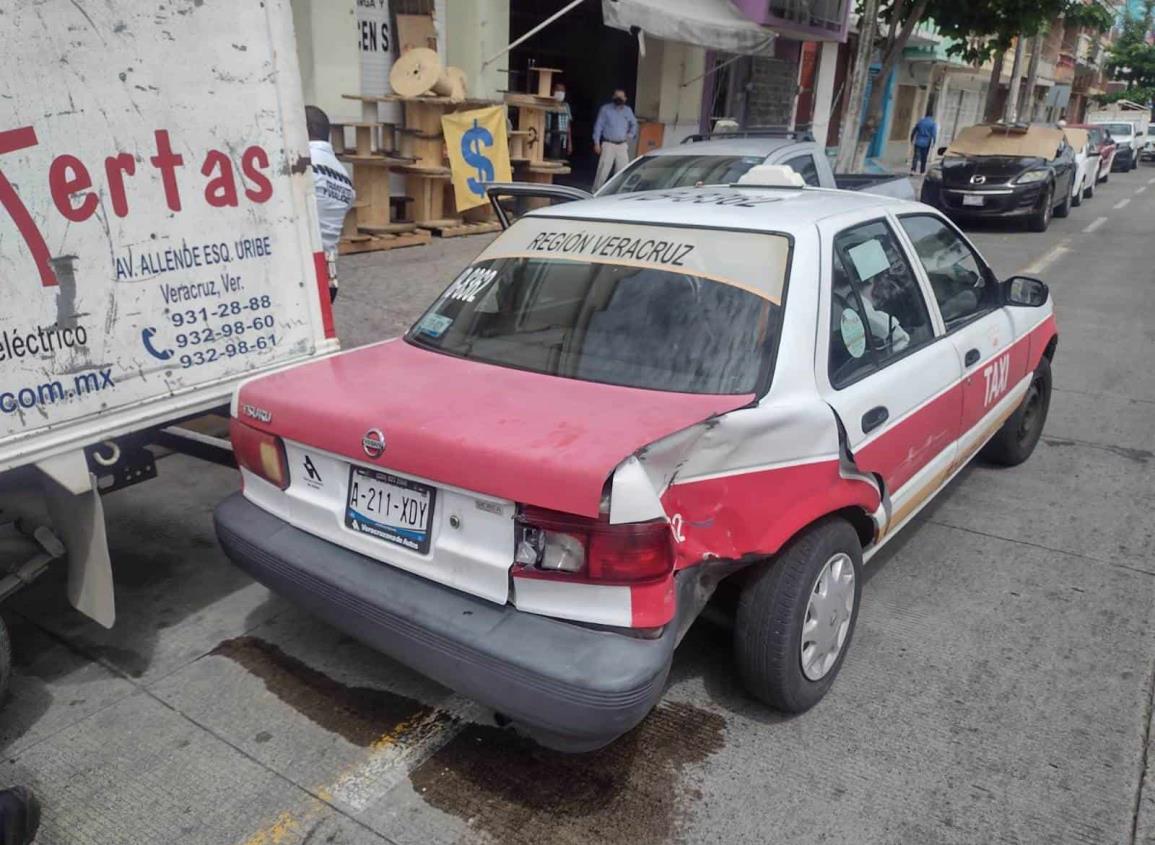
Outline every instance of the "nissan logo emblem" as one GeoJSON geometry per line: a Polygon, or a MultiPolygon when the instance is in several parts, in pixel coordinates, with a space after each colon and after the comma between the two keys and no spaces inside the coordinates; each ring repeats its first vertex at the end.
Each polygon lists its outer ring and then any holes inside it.
{"type": "Polygon", "coordinates": [[[374,459],[378,458],[384,453],[386,446],[385,436],[381,430],[377,429],[370,429],[361,440],[363,450],[367,456],[374,459]]]}

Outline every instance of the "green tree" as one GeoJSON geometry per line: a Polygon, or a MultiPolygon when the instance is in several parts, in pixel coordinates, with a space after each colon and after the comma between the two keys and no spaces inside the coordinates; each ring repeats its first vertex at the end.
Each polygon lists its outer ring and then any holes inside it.
{"type": "Polygon", "coordinates": [[[1107,71],[1112,79],[1126,82],[1128,91],[1114,99],[1126,98],[1131,100],[1140,90],[1155,88],[1155,47],[1147,43],[1147,37],[1152,27],[1152,22],[1155,15],[1155,0],[1144,0],[1143,14],[1135,16],[1128,13],[1124,20],[1120,36],[1112,46],[1108,57],[1107,71]]]}
{"type": "MultiPolygon", "coordinates": [[[[869,143],[882,121],[884,82],[899,60],[916,27],[923,22],[932,23],[942,35],[954,40],[950,53],[969,63],[980,63],[1011,46],[1015,38],[1029,38],[1042,31],[1057,17],[1063,16],[1078,25],[1105,31],[1112,23],[1110,15],[1096,3],[1088,5],[1078,0],[917,0],[882,0],[879,4],[877,38],[871,26],[860,23],[860,29],[873,38],[880,58],[880,69],[872,88],[861,125],[855,133],[858,111],[851,102],[849,133],[844,132],[839,164],[855,170],[861,169],[869,143]],[[853,143],[853,152],[846,150],[853,143]]],[[[869,72],[869,63],[859,64],[853,71],[857,74],[869,72]]],[[[861,16],[865,0],[860,0],[859,12],[861,16]]],[[[1144,0],[1154,6],[1155,0],[1144,0]]]]}

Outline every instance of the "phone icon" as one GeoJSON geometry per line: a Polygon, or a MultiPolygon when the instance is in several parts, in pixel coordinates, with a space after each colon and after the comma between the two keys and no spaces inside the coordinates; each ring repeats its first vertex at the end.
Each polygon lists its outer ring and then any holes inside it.
{"type": "Polygon", "coordinates": [[[154,346],[152,340],[156,333],[156,328],[149,327],[144,329],[141,336],[142,342],[147,352],[154,357],[160,360],[167,360],[171,358],[173,354],[172,349],[159,350],[154,346]]]}

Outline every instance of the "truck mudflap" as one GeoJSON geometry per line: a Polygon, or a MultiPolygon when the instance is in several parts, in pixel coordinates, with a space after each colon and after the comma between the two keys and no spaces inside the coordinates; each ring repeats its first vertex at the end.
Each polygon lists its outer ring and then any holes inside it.
{"type": "MultiPolygon", "coordinates": [[[[656,638],[644,638],[567,623],[483,600],[381,563],[307,533],[257,507],[238,493],[220,503],[214,514],[218,540],[232,561],[266,586],[397,661],[505,715],[546,746],[567,751],[588,751],[604,746],[637,725],[662,696],[682,620],[666,626],[656,638]]],[[[680,600],[693,575],[679,576],[679,614],[696,614],[698,603],[680,600]]]]}

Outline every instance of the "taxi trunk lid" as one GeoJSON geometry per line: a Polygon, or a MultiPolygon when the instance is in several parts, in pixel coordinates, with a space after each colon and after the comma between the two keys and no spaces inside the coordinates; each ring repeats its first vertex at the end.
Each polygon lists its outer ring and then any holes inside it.
{"type": "Polygon", "coordinates": [[[237,412],[246,423],[292,441],[390,471],[511,501],[596,518],[605,483],[617,465],[647,444],[709,418],[748,405],[753,395],[697,395],[617,386],[541,374],[471,361],[423,349],[399,339],[348,352],[250,382],[239,391],[237,412]],[[372,429],[384,435],[385,450],[376,458],[368,456],[362,441],[372,429]]]}

